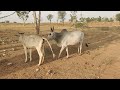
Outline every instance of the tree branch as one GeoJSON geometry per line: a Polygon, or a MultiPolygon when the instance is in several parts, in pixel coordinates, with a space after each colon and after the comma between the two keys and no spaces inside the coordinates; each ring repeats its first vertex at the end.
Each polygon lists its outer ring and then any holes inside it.
{"type": "Polygon", "coordinates": [[[0,17],[0,19],[11,16],[12,15],[16,13],[17,12],[13,12],[12,14],[6,16],[0,17]]]}

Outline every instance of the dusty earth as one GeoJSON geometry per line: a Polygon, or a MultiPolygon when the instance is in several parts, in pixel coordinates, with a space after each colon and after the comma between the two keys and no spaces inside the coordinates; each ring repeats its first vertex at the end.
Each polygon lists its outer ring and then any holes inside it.
{"type": "MultiPolygon", "coordinates": [[[[45,45],[45,52],[46,54],[44,63],[40,66],[37,66],[38,62],[38,55],[35,49],[33,50],[32,54],[32,58],[33,58],[32,62],[28,61],[26,64],[24,61],[25,57],[24,52],[22,45],[18,41],[18,36],[14,36],[19,32],[16,30],[0,30],[0,79],[104,79],[102,78],[109,79],[115,79],[119,78],[120,80],[120,30],[118,29],[110,29],[108,30],[100,28],[93,28],[89,29],[83,30],[84,34],[85,32],[85,38],[84,43],[89,43],[89,47],[86,47],[83,43],[82,55],[77,54],[77,45],[73,46],[70,46],[69,49],[70,58],[67,59],[65,50],[64,50],[60,59],[55,58],[53,60],[52,55],[50,49],[47,44],[46,42],[45,45]]],[[[57,57],[60,49],[60,48],[51,41],[52,47],[57,57]]],[[[47,30],[46,32],[44,31],[47,35],[47,30]]]]}

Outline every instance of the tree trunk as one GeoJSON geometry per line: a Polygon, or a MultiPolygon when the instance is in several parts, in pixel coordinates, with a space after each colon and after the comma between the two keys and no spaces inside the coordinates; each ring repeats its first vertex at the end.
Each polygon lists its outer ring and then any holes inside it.
{"type": "Polygon", "coordinates": [[[51,25],[51,21],[50,19],[50,23],[51,25]]]}
{"type": "Polygon", "coordinates": [[[37,25],[37,22],[36,11],[33,11],[34,22],[36,33],[36,34],[40,34],[39,33],[37,25]]]}
{"type": "Polygon", "coordinates": [[[57,25],[58,23],[58,18],[57,20],[57,25]]]}
{"type": "Polygon", "coordinates": [[[36,34],[39,34],[40,30],[40,21],[41,15],[41,11],[39,11],[38,18],[38,19],[37,21],[36,11],[33,11],[34,21],[35,26],[36,34]]]}
{"type": "Polygon", "coordinates": [[[76,21],[75,23],[75,27],[77,31],[77,25],[76,27],[77,23],[76,21]]]}
{"type": "Polygon", "coordinates": [[[41,11],[39,11],[38,18],[38,35],[40,31],[40,21],[41,15],[41,11]]]}
{"type": "Polygon", "coordinates": [[[39,34],[39,28],[38,24],[35,28],[36,30],[36,34],[39,34]]]}
{"type": "Polygon", "coordinates": [[[23,26],[25,26],[25,20],[23,23],[23,26]]]}
{"type": "Polygon", "coordinates": [[[76,28],[76,22],[74,22],[74,28],[76,28]]]}

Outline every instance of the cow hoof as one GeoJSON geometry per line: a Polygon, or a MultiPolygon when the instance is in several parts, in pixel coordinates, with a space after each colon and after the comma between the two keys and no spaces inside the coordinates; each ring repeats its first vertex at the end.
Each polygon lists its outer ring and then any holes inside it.
{"type": "Polygon", "coordinates": [[[69,56],[65,57],[68,58],[69,58],[69,56]]]}
{"type": "Polygon", "coordinates": [[[79,53],[80,56],[82,56],[82,53],[79,53]]]}
{"type": "Polygon", "coordinates": [[[40,66],[40,64],[36,65],[39,66],[40,66]]]}

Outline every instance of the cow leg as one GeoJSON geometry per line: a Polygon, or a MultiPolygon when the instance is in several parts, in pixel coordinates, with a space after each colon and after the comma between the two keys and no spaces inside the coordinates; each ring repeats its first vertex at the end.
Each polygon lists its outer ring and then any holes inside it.
{"type": "Polygon", "coordinates": [[[68,47],[66,47],[67,58],[69,58],[68,47]]]}
{"type": "Polygon", "coordinates": [[[30,47],[29,51],[30,55],[30,61],[32,61],[32,49],[30,47]]]}
{"type": "Polygon", "coordinates": [[[22,46],[24,47],[25,55],[25,62],[27,62],[27,47],[26,46],[22,46]]]}
{"type": "Polygon", "coordinates": [[[83,41],[83,39],[80,43],[79,50],[80,48],[80,56],[81,54],[82,47],[83,41]]]}
{"type": "Polygon", "coordinates": [[[60,56],[65,47],[66,46],[62,46],[59,54],[58,58],[60,58],[60,56]]]}
{"type": "Polygon", "coordinates": [[[42,48],[43,57],[42,58],[42,62],[41,63],[45,62],[44,61],[45,52],[44,49],[44,45],[42,48]]]}
{"type": "Polygon", "coordinates": [[[78,46],[78,55],[80,52],[80,43],[78,46]]]}
{"type": "Polygon", "coordinates": [[[82,47],[84,36],[84,34],[82,34],[80,44],[79,50],[80,48],[80,56],[81,54],[82,47]]]}
{"type": "Polygon", "coordinates": [[[37,47],[39,48],[36,48],[39,55],[39,62],[38,66],[40,66],[43,56],[43,54],[41,50],[41,47],[37,47]]]}

